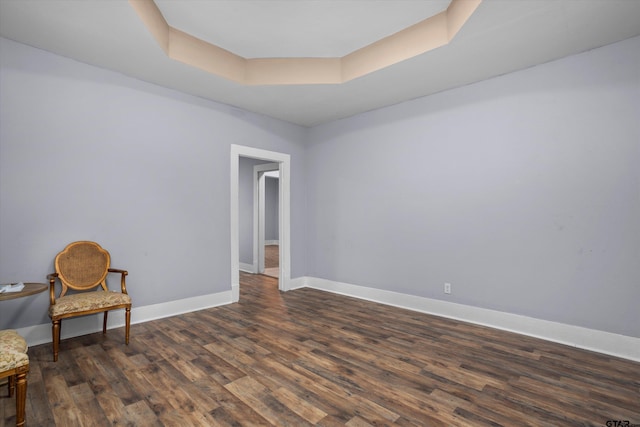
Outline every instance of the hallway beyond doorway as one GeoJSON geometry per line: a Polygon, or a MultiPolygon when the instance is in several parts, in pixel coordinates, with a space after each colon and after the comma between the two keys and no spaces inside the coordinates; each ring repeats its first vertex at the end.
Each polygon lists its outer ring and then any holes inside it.
{"type": "Polygon", "coordinates": [[[264,275],[277,278],[279,277],[279,245],[265,245],[265,264],[264,275]]]}

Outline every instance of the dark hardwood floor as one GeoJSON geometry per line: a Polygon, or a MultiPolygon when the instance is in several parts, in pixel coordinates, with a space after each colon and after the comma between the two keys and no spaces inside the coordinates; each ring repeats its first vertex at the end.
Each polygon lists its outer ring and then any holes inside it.
{"type": "Polygon", "coordinates": [[[279,275],[279,245],[265,245],[265,258],[264,262],[265,264],[265,268],[263,274],[268,276],[277,278],[279,275]]]}
{"type": "Polygon", "coordinates": [[[279,267],[279,245],[265,245],[265,268],[275,268],[279,267]]]}
{"type": "MultiPolygon", "coordinates": [[[[310,289],[279,293],[276,279],[241,273],[241,302],[132,326],[130,346],[125,346],[123,328],[62,341],[59,362],[53,363],[50,344],[30,348],[31,370],[28,379],[27,426],[239,426],[264,425],[287,426],[498,426],[606,426],[607,420],[627,420],[640,425],[640,364],[531,338],[310,289]]],[[[0,424],[10,426],[15,423],[15,405],[4,390],[0,399],[0,424]]]]}

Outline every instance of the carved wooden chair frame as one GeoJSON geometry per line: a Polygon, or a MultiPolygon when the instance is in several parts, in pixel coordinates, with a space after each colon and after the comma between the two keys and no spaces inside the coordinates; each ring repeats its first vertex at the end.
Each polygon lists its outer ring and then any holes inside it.
{"type": "Polygon", "coordinates": [[[13,330],[4,330],[0,332],[0,362],[1,368],[0,375],[0,379],[8,378],[8,392],[9,398],[16,394],[16,426],[24,426],[25,422],[27,383],[27,375],[29,371],[29,361],[27,353],[28,348],[25,340],[13,330]]]}
{"type": "Polygon", "coordinates": [[[127,293],[126,282],[127,271],[110,267],[110,254],[95,242],[85,241],[77,241],[68,245],[55,258],[55,273],[48,275],[50,296],[49,316],[52,320],[52,332],[54,361],[57,361],[59,351],[61,323],[63,319],[103,312],[103,334],[106,334],[107,327],[108,311],[125,308],[125,343],[129,344],[131,300],[127,293]],[[106,278],[109,273],[115,273],[120,274],[120,292],[110,291],[107,286],[106,278]],[[55,295],[55,285],[57,280],[61,283],[61,290],[58,296],[55,295]],[[77,292],[67,294],[69,289],[77,292]],[[95,292],[84,292],[93,290],[95,292]]]}

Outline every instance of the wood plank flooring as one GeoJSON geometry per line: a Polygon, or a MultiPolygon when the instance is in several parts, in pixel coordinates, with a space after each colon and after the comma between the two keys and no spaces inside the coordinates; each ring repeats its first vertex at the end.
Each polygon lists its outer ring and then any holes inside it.
{"type": "Polygon", "coordinates": [[[279,267],[279,245],[265,245],[265,268],[275,268],[279,267]]]}
{"type": "MultiPolygon", "coordinates": [[[[53,363],[50,344],[29,349],[31,369],[28,379],[27,426],[57,426],[332,426],[605,426],[608,420],[628,420],[630,424],[640,424],[640,364],[513,334],[309,289],[279,293],[276,279],[241,273],[241,302],[132,326],[130,346],[125,346],[123,328],[62,341],[59,362],[53,363]]],[[[15,422],[15,403],[3,390],[0,399],[0,425],[12,426],[15,422]]]]}
{"type": "Polygon", "coordinates": [[[265,269],[263,274],[272,277],[279,278],[279,245],[265,245],[265,269]]]}

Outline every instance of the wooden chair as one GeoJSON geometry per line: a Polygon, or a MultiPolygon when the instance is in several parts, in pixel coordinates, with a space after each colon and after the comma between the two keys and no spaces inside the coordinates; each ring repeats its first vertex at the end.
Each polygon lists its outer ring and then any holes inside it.
{"type": "Polygon", "coordinates": [[[14,330],[2,330],[0,333],[0,379],[8,377],[9,397],[12,397],[15,390],[16,396],[16,426],[25,426],[26,393],[27,389],[27,374],[29,371],[29,359],[27,353],[28,347],[26,341],[14,330]]]}
{"type": "Polygon", "coordinates": [[[125,279],[128,274],[127,270],[122,270],[110,268],[110,254],[95,242],[85,241],[78,241],[70,244],[55,257],[55,268],[56,272],[47,276],[50,284],[50,300],[49,315],[52,320],[53,352],[54,361],[57,361],[60,339],[61,320],[68,318],[103,312],[103,334],[106,334],[108,311],[125,308],[125,344],[129,342],[131,299],[127,292],[125,279]],[[109,291],[106,281],[108,273],[120,273],[120,291],[109,291]],[[59,296],[55,297],[55,288],[56,278],[61,282],[61,290],[59,296]],[[69,288],[76,292],[67,294],[69,288]]]}

